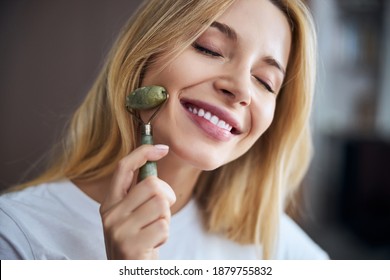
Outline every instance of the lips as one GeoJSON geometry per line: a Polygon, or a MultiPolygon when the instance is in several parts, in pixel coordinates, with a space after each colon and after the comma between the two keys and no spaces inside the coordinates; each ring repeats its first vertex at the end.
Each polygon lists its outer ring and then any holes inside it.
{"type": "Polygon", "coordinates": [[[182,105],[187,111],[192,119],[207,133],[219,140],[227,141],[231,139],[234,135],[237,135],[241,133],[240,127],[238,121],[229,113],[223,109],[200,101],[186,100],[181,100],[182,105]]]}

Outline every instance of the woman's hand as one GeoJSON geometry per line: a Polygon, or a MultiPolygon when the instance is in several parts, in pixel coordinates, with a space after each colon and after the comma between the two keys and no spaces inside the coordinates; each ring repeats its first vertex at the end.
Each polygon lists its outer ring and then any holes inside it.
{"type": "Polygon", "coordinates": [[[169,185],[155,176],[151,176],[136,184],[134,184],[136,170],[140,168],[147,160],[152,161],[156,161],[167,155],[168,151],[168,147],[163,145],[143,145],[121,160],[114,175],[111,187],[105,199],[100,208],[100,212],[103,223],[107,259],[154,259],[158,257],[158,247],[168,240],[169,226],[171,215],[170,208],[176,200],[175,194],[169,185]]]}

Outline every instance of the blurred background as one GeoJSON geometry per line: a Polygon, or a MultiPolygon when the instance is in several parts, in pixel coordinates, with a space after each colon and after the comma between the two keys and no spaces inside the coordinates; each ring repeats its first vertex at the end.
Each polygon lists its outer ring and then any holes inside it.
{"type": "MultiPolygon", "coordinates": [[[[390,259],[390,44],[390,1],[382,0],[306,0],[312,10],[317,27],[319,48],[318,82],[312,122],[314,135],[315,153],[312,165],[304,181],[300,198],[301,206],[296,219],[314,240],[327,251],[332,259],[390,259]]],[[[22,182],[38,174],[43,165],[43,159],[58,138],[70,116],[90,88],[104,61],[105,57],[121,27],[141,1],[115,0],[108,1],[98,0],[35,0],[1,0],[0,8],[0,189],[22,182]]]]}

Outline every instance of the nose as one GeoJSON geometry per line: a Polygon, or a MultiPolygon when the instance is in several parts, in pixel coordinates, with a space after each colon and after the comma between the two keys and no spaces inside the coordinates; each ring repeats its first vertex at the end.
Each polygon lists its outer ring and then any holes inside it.
{"type": "Polygon", "coordinates": [[[232,67],[224,71],[222,75],[218,76],[214,83],[214,85],[218,92],[225,95],[232,103],[237,104],[244,107],[250,105],[252,96],[251,93],[250,76],[251,78],[250,71],[236,67],[232,67]]]}

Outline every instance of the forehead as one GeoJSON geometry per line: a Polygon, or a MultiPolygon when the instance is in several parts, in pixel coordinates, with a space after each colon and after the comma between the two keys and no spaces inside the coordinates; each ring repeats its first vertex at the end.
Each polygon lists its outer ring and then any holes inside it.
{"type": "Polygon", "coordinates": [[[261,49],[261,51],[273,56],[282,62],[286,67],[291,43],[291,35],[290,26],[287,18],[281,10],[268,0],[236,0],[228,10],[216,20],[230,26],[237,34],[238,41],[253,48],[257,47],[261,49]]]}

